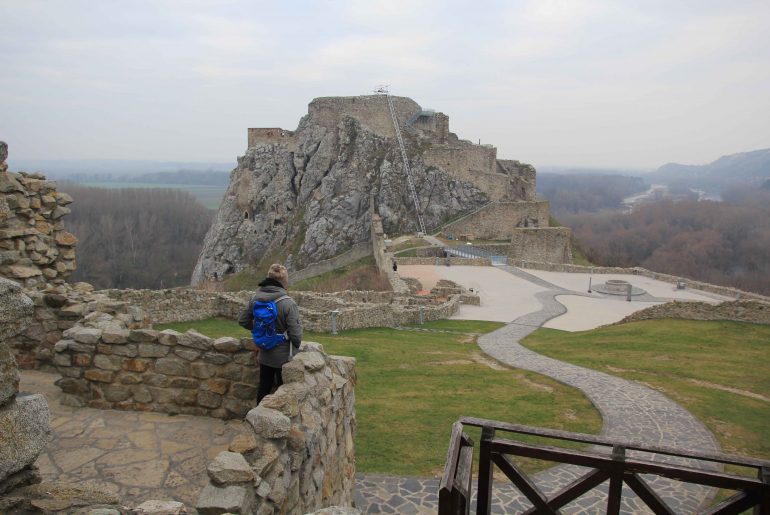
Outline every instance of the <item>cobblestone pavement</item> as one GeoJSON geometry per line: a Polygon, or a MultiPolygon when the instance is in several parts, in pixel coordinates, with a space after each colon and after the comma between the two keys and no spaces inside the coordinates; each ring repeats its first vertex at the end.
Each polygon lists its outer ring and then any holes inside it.
{"type": "MultiPolygon", "coordinates": [[[[567,309],[556,300],[556,296],[566,294],[587,295],[566,290],[517,268],[504,265],[503,270],[549,289],[535,295],[542,305],[540,310],[520,317],[504,327],[478,338],[479,347],[492,357],[514,367],[541,373],[581,390],[601,412],[604,423],[601,435],[658,446],[665,446],[709,452],[718,451],[719,447],[714,438],[704,425],[688,412],[658,392],[640,384],[545,357],[521,346],[518,342],[549,320],[564,313],[567,309]]],[[[356,505],[366,513],[436,513],[439,479],[403,478],[373,475],[360,475],[355,494],[356,505]]],[[[643,476],[676,513],[691,513],[713,496],[713,489],[650,476],[643,476]]],[[[533,480],[546,495],[551,495],[570,482],[584,474],[589,469],[567,465],[560,465],[534,475],[533,480]]],[[[509,484],[499,483],[493,489],[493,513],[518,513],[532,506],[509,484]]],[[[603,513],[606,506],[607,486],[606,482],[563,508],[562,513],[603,513]]],[[[628,487],[624,486],[621,512],[632,514],[651,513],[628,487]]],[[[704,468],[713,466],[689,460],[669,458],[668,461],[704,468]]],[[[661,460],[659,456],[629,453],[634,456],[661,460]]]]}
{"type": "Polygon", "coordinates": [[[99,491],[117,495],[125,505],[135,506],[148,499],[174,499],[194,508],[200,491],[208,482],[206,468],[209,461],[222,451],[227,450],[229,445],[238,435],[247,434],[244,423],[240,421],[223,421],[206,417],[174,416],[163,414],[67,407],[60,404],[61,391],[53,384],[58,375],[34,371],[22,371],[21,392],[44,393],[51,411],[52,439],[37,461],[44,481],[55,481],[65,485],[90,486],[99,491]]]}

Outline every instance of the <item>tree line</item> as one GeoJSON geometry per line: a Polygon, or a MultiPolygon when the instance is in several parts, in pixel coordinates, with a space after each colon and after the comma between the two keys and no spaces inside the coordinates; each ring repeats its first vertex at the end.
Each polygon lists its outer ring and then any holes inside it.
{"type": "Polygon", "coordinates": [[[152,189],[140,188],[106,189],[82,186],[74,183],[59,183],[59,190],[67,192],[73,197],[72,212],[65,220],[66,229],[78,237],[77,256],[77,269],[69,281],[87,281],[97,288],[147,288],[152,289],[188,285],[204,239],[214,214],[187,192],[174,189],[152,189]]]}
{"type": "Polygon", "coordinates": [[[575,240],[590,261],[601,266],[641,266],[655,271],[766,294],[770,294],[770,188],[754,189],[743,187],[723,192],[723,202],[705,201],[663,201],[639,207],[631,213],[595,213],[564,215],[559,220],[572,228],[575,240]]]}

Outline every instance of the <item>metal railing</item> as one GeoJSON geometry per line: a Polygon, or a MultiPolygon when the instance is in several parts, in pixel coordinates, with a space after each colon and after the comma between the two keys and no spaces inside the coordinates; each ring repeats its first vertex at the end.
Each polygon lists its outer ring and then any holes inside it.
{"type": "Polygon", "coordinates": [[[468,514],[471,507],[473,443],[463,431],[464,426],[481,427],[476,514],[490,514],[491,508],[494,464],[533,505],[524,514],[556,514],[563,507],[608,480],[609,488],[605,513],[614,515],[619,513],[623,486],[627,485],[655,514],[671,514],[676,513],[641,475],[649,474],[688,483],[737,491],[730,497],[698,513],[705,514],[737,514],[753,508],[753,514],[770,515],[770,461],[715,453],[702,453],[664,447],[656,447],[588,435],[473,418],[463,417],[453,425],[449,448],[439,491],[439,515],[468,514]],[[510,456],[526,457],[585,467],[591,469],[549,497],[511,460],[510,456]],[[578,450],[550,445],[524,442],[501,437],[497,433],[510,433],[553,439],[556,443],[575,442],[597,446],[597,450],[578,450]],[[735,465],[753,470],[755,478],[719,471],[721,465],[735,465]],[[627,454],[628,450],[654,454],[658,458],[654,461],[627,454]],[[701,464],[703,468],[695,468],[687,464],[671,463],[672,459],[693,460],[701,464]],[[611,452],[601,452],[602,447],[611,452]]]}

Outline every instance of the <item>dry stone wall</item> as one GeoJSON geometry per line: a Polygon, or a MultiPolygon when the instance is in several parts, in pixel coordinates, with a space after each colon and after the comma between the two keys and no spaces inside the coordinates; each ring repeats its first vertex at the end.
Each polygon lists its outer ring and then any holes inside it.
{"type": "Polygon", "coordinates": [[[0,142],[3,150],[0,154],[0,275],[11,279],[29,289],[42,288],[51,283],[62,284],[75,268],[75,247],[78,238],[64,230],[62,218],[71,211],[66,206],[72,202],[71,196],[56,190],[56,185],[40,174],[33,174],[8,172],[5,162],[7,155],[7,144],[0,142]]]}
{"type": "Polygon", "coordinates": [[[766,325],[770,325],[770,303],[751,300],[724,302],[717,305],[701,302],[681,302],[677,301],[656,305],[634,313],[626,317],[617,324],[643,320],[667,318],[697,320],[723,320],[747,322],[766,325]]]}
{"type": "Polygon", "coordinates": [[[210,483],[202,490],[196,509],[202,515],[229,513],[262,515],[292,513],[308,513],[328,506],[351,506],[355,471],[354,441],[356,429],[354,385],[356,381],[355,362],[354,358],[327,356],[319,343],[305,342],[297,356],[283,367],[283,385],[274,393],[264,398],[259,406],[249,411],[245,418],[254,431],[254,443],[240,452],[223,452],[208,465],[210,483]]]}
{"type": "Polygon", "coordinates": [[[572,257],[570,239],[570,230],[562,227],[544,227],[542,228],[519,228],[513,229],[511,237],[510,244],[501,245],[493,244],[477,244],[476,246],[493,254],[504,255],[513,260],[527,260],[551,263],[571,263],[572,257]]]}
{"type": "Polygon", "coordinates": [[[239,339],[224,337],[215,340],[191,330],[183,334],[172,330],[158,331],[146,328],[133,329],[120,312],[93,311],[71,328],[63,332],[63,338],[55,344],[54,362],[62,377],[56,383],[66,395],[62,402],[74,406],[86,406],[104,409],[122,409],[210,416],[220,418],[243,417],[256,403],[256,388],[259,378],[253,343],[249,338],[239,339]]]}

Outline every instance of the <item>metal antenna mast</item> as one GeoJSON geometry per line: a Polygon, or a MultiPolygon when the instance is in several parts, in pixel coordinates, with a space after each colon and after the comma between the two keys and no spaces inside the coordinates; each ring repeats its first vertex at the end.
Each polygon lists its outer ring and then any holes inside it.
{"type": "Polygon", "coordinates": [[[408,184],[414,203],[420,231],[425,236],[426,231],[421,212],[419,201],[412,177],[408,159],[401,133],[400,127],[398,122],[393,104],[387,85],[381,85],[374,92],[385,95],[387,100],[390,112],[401,153],[407,177],[408,184]]]}

